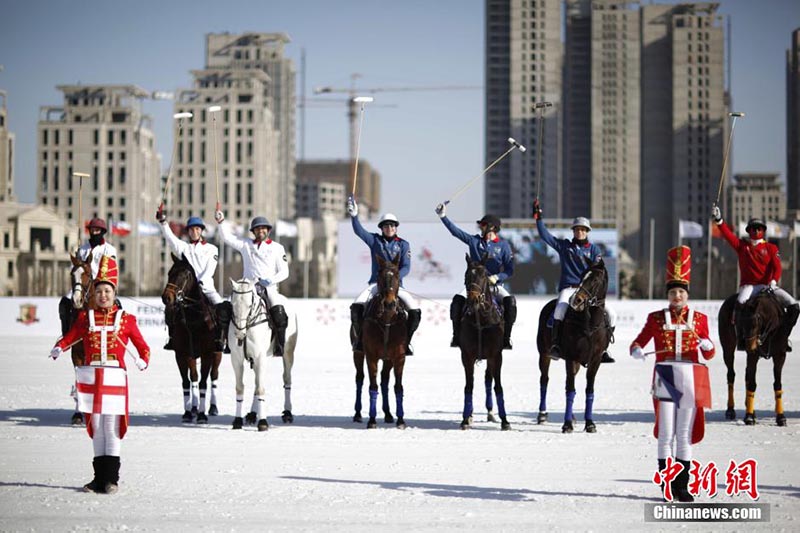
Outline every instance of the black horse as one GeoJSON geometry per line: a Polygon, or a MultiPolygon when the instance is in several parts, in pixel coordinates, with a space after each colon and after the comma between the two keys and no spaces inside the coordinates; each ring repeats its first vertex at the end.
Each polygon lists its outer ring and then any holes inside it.
{"type": "MultiPolygon", "coordinates": [[[[566,375],[566,407],[562,432],[571,433],[574,429],[573,405],[575,396],[575,377],[581,366],[587,367],[586,380],[585,432],[596,433],[596,426],[592,419],[595,378],[601,362],[602,355],[609,343],[611,335],[606,321],[604,304],[608,285],[608,274],[602,259],[598,259],[585,274],[577,290],[572,297],[562,325],[561,344],[561,354],[565,361],[566,375]]],[[[537,346],[539,353],[540,385],[540,401],[537,423],[541,424],[547,421],[548,415],[546,406],[547,388],[549,380],[550,350],[552,339],[552,329],[547,323],[554,312],[557,302],[554,298],[542,309],[539,319],[537,346]]]]}
{"type": "Polygon", "coordinates": [[[493,382],[502,431],[510,429],[510,424],[507,419],[504,401],[504,395],[501,380],[502,356],[504,333],[504,323],[500,307],[495,303],[485,264],[487,260],[486,256],[479,262],[472,262],[467,254],[466,259],[467,267],[465,275],[465,284],[467,296],[460,322],[459,343],[465,375],[463,418],[461,424],[461,429],[468,429],[472,423],[473,405],[474,373],[476,362],[486,359],[487,367],[485,374],[486,402],[489,421],[496,421],[492,414],[492,401],[491,390],[493,382]]]}
{"type": "Polygon", "coordinates": [[[218,414],[215,389],[222,355],[215,347],[215,330],[216,324],[213,311],[206,302],[196,278],[195,272],[189,263],[183,258],[179,259],[173,255],[174,263],[168,274],[168,282],[162,294],[162,301],[165,306],[165,320],[172,325],[172,344],[174,348],[176,361],[182,380],[185,412],[182,417],[183,422],[192,422],[196,415],[198,424],[206,424],[208,420],[205,410],[207,383],[209,374],[212,382],[211,397],[208,414],[213,416],[218,414]],[[201,359],[201,367],[199,376],[196,361],[197,357],[201,359]],[[199,406],[196,398],[199,378],[199,406]]]}
{"type": "MultiPolygon", "coordinates": [[[[386,261],[376,255],[379,266],[379,270],[377,282],[378,294],[369,301],[365,311],[362,332],[363,351],[354,350],[353,355],[356,372],[356,384],[357,388],[354,421],[362,423],[361,408],[361,392],[364,380],[364,362],[366,358],[369,377],[369,392],[370,398],[369,417],[367,428],[371,429],[377,427],[376,416],[378,388],[377,380],[378,364],[382,360],[380,389],[385,423],[391,423],[395,421],[389,406],[389,386],[390,372],[394,370],[395,383],[394,388],[396,403],[396,426],[401,429],[405,429],[402,381],[405,361],[407,334],[407,315],[398,296],[400,283],[399,266],[400,256],[395,257],[392,261],[386,261]]],[[[351,342],[355,345],[355,333],[351,327],[351,342]]]]}
{"type": "Polygon", "coordinates": [[[726,419],[735,420],[734,397],[734,356],[737,345],[737,332],[743,341],[747,356],[745,376],[746,389],[745,412],[744,423],[753,426],[756,422],[754,407],[757,365],[760,358],[772,358],[773,364],[776,423],[780,426],[786,426],[786,418],[783,410],[782,395],[782,369],[786,359],[788,331],[781,327],[784,317],[784,310],[772,291],[767,289],[744,303],[737,315],[735,327],[732,320],[737,303],[735,294],[726,299],[719,311],[718,320],[718,332],[723,351],[723,357],[727,370],[728,397],[726,413],[726,419]]]}

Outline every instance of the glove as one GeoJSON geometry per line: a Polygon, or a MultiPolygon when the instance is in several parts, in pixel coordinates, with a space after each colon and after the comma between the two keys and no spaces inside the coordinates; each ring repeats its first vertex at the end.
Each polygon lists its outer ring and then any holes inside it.
{"type": "Polygon", "coordinates": [[[698,345],[698,346],[703,352],[707,352],[712,350],[714,349],[714,345],[712,341],[711,340],[706,338],[707,339],[700,339],[698,345]]]}
{"type": "Polygon", "coordinates": [[[350,217],[355,217],[358,215],[358,207],[356,203],[355,198],[351,195],[347,197],[346,206],[346,211],[350,217]]]}
{"type": "Polygon", "coordinates": [[[223,211],[218,210],[216,212],[215,210],[214,218],[217,223],[220,224],[224,221],[225,218],[222,212],[223,211]]]}
{"type": "Polygon", "coordinates": [[[167,214],[164,210],[163,206],[164,205],[160,206],[156,213],[155,217],[157,221],[157,222],[162,224],[166,222],[167,218],[167,214]]]}
{"type": "Polygon", "coordinates": [[[267,279],[260,279],[258,282],[258,284],[265,288],[269,287],[271,284],[272,283],[271,280],[267,279]]]}
{"type": "Polygon", "coordinates": [[[535,199],[533,205],[533,217],[535,220],[539,220],[541,218],[542,214],[541,206],[538,199],[535,199]]]}
{"type": "Polygon", "coordinates": [[[496,275],[492,275],[488,276],[488,279],[492,285],[496,285],[498,282],[498,276],[496,275]]]}
{"type": "Polygon", "coordinates": [[[444,218],[446,215],[446,207],[444,203],[441,203],[436,206],[435,211],[435,212],[440,218],[444,218]]]}
{"type": "Polygon", "coordinates": [[[712,217],[715,223],[718,224],[722,223],[722,217],[720,208],[716,205],[715,204],[712,208],[712,217]]]}
{"type": "Polygon", "coordinates": [[[630,354],[632,358],[639,360],[645,360],[646,356],[643,351],[641,347],[637,346],[631,349],[630,354]]]}
{"type": "Polygon", "coordinates": [[[140,371],[144,371],[148,366],[148,362],[143,359],[139,358],[135,360],[135,363],[137,367],[140,371]]]}
{"type": "Polygon", "coordinates": [[[774,291],[778,287],[777,282],[777,281],[773,279],[769,283],[769,288],[774,291]]]}
{"type": "Polygon", "coordinates": [[[49,357],[55,360],[61,355],[63,351],[61,347],[57,346],[53,347],[49,355],[49,357]]]}

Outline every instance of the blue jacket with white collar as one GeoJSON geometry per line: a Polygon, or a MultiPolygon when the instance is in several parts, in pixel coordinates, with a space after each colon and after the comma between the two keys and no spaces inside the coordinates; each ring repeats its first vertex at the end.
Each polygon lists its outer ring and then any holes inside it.
{"type": "Polygon", "coordinates": [[[370,233],[362,226],[357,216],[351,218],[353,229],[355,234],[368,245],[371,251],[371,276],[368,282],[370,284],[377,283],[379,268],[378,262],[375,258],[376,254],[387,261],[391,261],[399,254],[400,258],[399,267],[400,285],[402,286],[403,278],[410,272],[411,260],[410,244],[402,238],[396,236],[388,241],[381,233],[370,233]]]}
{"type": "Polygon", "coordinates": [[[461,229],[445,216],[440,219],[452,235],[468,245],[471,261],[481,261],[484,255],[488,256],[485,268],[490,275],[497,275],[498,283],[502,283],[513,275],[514,270],[513,253],[508,242],[497,237],[493,240],[487,241],[480,235],[471,235],[461,229]]]}
{"type": "Polygon", "coordinates": [[[584,245],[577,244],[573,239],[562,239],[554,237],[548,230],[540,217],[537,221],[538,233],[545,243],[558,252],[561,266],[561,275],[558,290],[579,285],[584,275],[592,263],[596,262],[602,255],[599,247],[587,241],[584,245]]]}

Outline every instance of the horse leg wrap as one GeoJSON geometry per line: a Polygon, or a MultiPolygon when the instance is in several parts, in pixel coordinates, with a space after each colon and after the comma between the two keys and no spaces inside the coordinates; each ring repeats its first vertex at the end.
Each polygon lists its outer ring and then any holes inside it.
{"type": "Polygon", "coordinates": [[[502,421],[506,418],[506,412],[504,400],[504,392],[496,392],[496,396],[498,408],[498,413],[502,421]]]}
{"type": "Polygon", "coordinates": [[[508,296],[503,298],[504,322],[504,349],[512,349],[512,345],[510,340],[512,328],[515,322],[517,315],[517,311],[516,300],[514,296],[508,296]]]}
{"type": "Polygon", "coordinates": [[[540,395],[539,412],[546,412],[547,410],[546,404],[547,390],[547,385],[540,385],[540,395]]]}
{"type": "Polygon", "coordinates": [[[493,382],[491,378],[485,379],[485,387],[486,397],[485,406],[488,412],[491,412],[493,409],[492,383],[493,382]]]}
{"type": "Polygon", "coordinates": [[[471,392],[465,392],[463,418],[467,419],[472,416],[473,410],[473,400],[471,392]]]}
{"type": "Polygon", "coordinates": [[[784,414],[784,410],[782,398],[782,390],[774,390],[775,400],[775,409],[776,415],[780,415],[784,414]]]}
{"type": "Polygon", "coordinates": [[[573,409],[573,405],[576,394],[576,391],[568,391],[566,394],[566,403],[565,418],[565,422],[570,422],[574,419],[573,409]]]}
{"type": "Polygon", "coordinates": [[[459,294],[458,294],[453,297],[450,308],[450,316],[453,327],[453,337],[451,341],[451,347],[458,347],[460,342],[459,338],[461,318],[463,314],[463,310],[466,303],[466,298],[459,294]]]}
{"type": "Polygon", "coordinates": [[[356,380],[356,398],[354,408],[355,412],[360,412],[362,408],[362,403],[361,399],[363,384],[363,379],[361,380],[356,380]]]}
{"type": "Polygon", "coordinates": [[[754,414],[754,399],[755,391],[746,391],[746,396],[745,403],[746,413],[750,414],[754,414]]]}
{"type": "Polygon", "coordinates": [[[353,350],[359,351],[363,350],[362,341],[361,336],[365,310],[365,305],[360,303],[354,303],[350,305],[351,317],[351,325],[355,342],[353,345],[353,350]]]}
{"type": "Polygon", "coordinates": [[[734,387],[733,383],[728,383],[728,393],[727,408],[732,409],[734,408],[734,387]]]}
{"type": "Polygon", "coordinates": [[[59,303],[59,315],[61,326],[62,336],[66,335],[70,328],[70,321],[72,306],[72,301],[66,297],[62,297],[59,303]]]}
{"type": "Polygon", "coordinates": [[[183,391],[184,405],[185,411],[190,411],[192,406],[191,399],[191,393],[189,388],[184,388],[183,391]]]}
{"type": "Polygon", "coordinates": [[[191,383],[191,404],[194,409],[198,406],[199,388],[199,384],[196,381],[191,383]]]}
{"type": "Polygon", "coordinates": [[[369,392],[370,398],[370,402],[369,415],[370,419],[374,419],[376,417],[377,407],[377,403],[378,389],[370,389],[369,392]]]}
{"type": "Polygon", "coordinates": [[[593,410],[594,393],[587,393],[586,397],[585,408],[585,415],[584,420],[592,420],[593,410]]]}
{"type": "Polygon", "coordinates": [[[398,418],[404,418],[403,397],[403,391],[395,391],[396,401],[396,414],[398,418]]]}
{"type": "Polygon", "coordinates": [[[283,306],[281,305],[277,305],[270,308],[270,312],[275,328],[275,347],[273,355],[280,357],[282,357],[284,353],[286,331],[288,324],[288,317],[283,306]]]}

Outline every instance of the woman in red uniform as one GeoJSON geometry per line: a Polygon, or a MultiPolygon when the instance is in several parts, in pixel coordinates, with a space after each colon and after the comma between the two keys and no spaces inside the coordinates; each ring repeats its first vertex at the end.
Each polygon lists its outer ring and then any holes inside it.
{"type": "Polygon", "coordinates": [[[126,344],[131,340],[139,354],[135,361],[139,370],[145,370],[149,364],[150,350],[141,334],[134,316],[124,312],[115,304],[118,275],[116,260],[109,256],[102,256],[95,282],[94,302],[97,310],[85,310],[81,312],[73,326],[56,344],[49,355],[56,360],[63,352],[79,342],[83,343],[85,355],[84,365],[98,368],[88,369],[93,381],[87,385],[79,379],[78,390],[93,394],[91,408],[86,409],[87,429],[93,441],[94,453],[94,479],[83,487],[88,492],[114,494],[118,488],[121,440],[124,436],[128,425],[127,406],[127,379],[123,374],[120,386],[103,387],[104,372],[120,374],[119,368],[125,369],[126,344]],[[114,393],[118,405],[124,401],[122,410],[125,414],[102,414],[108,410],[105,393],[114,393]]]}
{"type": "Polygon", "coordinates": [[[707,315],[690,309],[688,305],[691,264],[690,249],[685,245],[668,250],[666,285],[669,307],[649,314],[644,328],[630,346],[630,356],[643,361],[647,354],[642,350],[652,338],[655,345],[656,364],[653,390],[656,415],[656,434],[658,441],[658,460],[659,472],[664,472],[667,467],[667,458],[672,457],[684,467],[671,485],[672,494],[681,502],[692,502],[693,498],[687,488],[692,457],[692,444],[702,440],[704,428],[703,406],[710,407],[709,392],[707,385],[707,368],[698,364],[700,355],[705,359],[711,359],[714,355],[714,345],[709,338],[707,315]]]}

